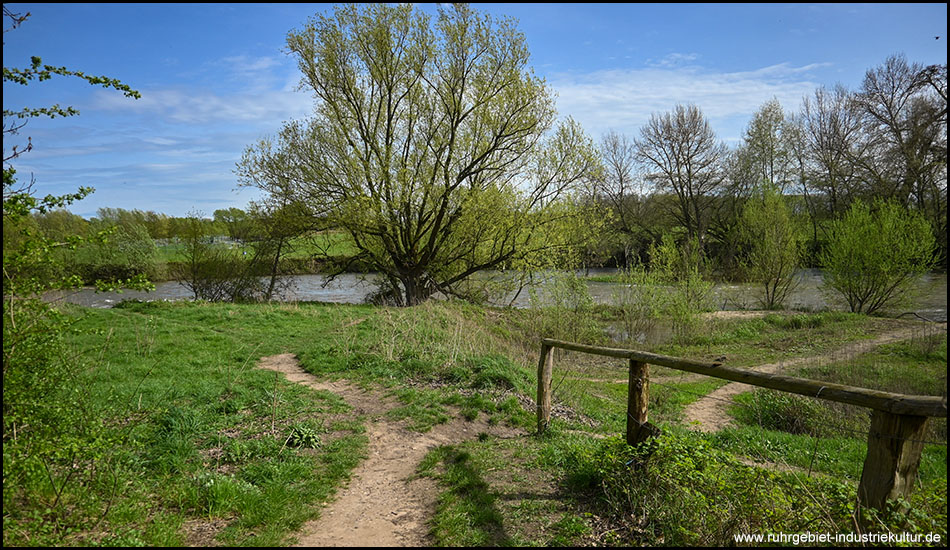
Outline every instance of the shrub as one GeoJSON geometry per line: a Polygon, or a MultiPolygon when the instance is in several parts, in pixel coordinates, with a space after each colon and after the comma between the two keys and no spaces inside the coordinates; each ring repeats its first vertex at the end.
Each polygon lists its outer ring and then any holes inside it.
{"type": "Polygon", "coordinates": [[[752,198],[746,203],[740,222],[740,230],[741,240],[747,249],[747,255],[742,263],[750,279],[759,284],[764,293],[760,299],[762,306],[766,309],[780,309],[796,282],[796,272],[800,264],[801,252],[801,240],[790,211],[783,197],[777,189],[765,188],[760,196],[752,198]]]}
{"type": "Polygon", "coordinates": [[[622,340],[629,345],[640,343],[641,339],[654,328],[667,310],[671,301],[670,291],[662,286],[662,279],[657,273],[648,271],[640,266],[634,266],[621,271],[618,289],[615,295],[615,303],[618,305],[622,324],[622,340]]]}
{"type": "Polygon", "coordinates": [[[192,292],[195,300],[220,301],[249,301],[258,299],[265,294],[264,282],[256,275],[254,261],[249,261],[225,248],[215,245],[208,233],[207,227],[196,212],[187,217],[184,233],[184,261],[172,268],[173,277],[192,292]]]}
{"type": "Polygon", "coordinates": [[[894,203],[878,200],[872,206],[857,201],[845,215],[831,224],[831,238],[826,248],[819,256],[819,261],[825,270],[824,279],[825,286],[843,295],[852,312],[869,314],[900,304],[907,299],[910,287],[915,278],[932,267],[935,244],[933,233],[924,218],[894,203]]]}
{"type": "Polygon", "coordinates": [[[536,312],[533,324],[538,337],[560,339],[578,342],[586,342],[595,341],[600,334],[593,316],[593,299],[589,292],[586,281],[572,272],[567,273],[556,273],[544,284],[540,291],[531,289],[531,306],[536,312]]]}

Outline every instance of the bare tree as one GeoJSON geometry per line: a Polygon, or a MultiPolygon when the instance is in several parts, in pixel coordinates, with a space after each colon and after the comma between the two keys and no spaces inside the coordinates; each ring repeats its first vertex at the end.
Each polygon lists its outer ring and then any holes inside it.
{"type": "Polygon", "coordinates": [[[816,192],[825,194],[829,211],[833,215],[846,210],[860,182],[860,174],[855,161],[861,154],[862,130],[861,121],[849,91],[840,85],[831,90],[822,87],[816,90],[813,98],[805,98],[802,108],[801,123],[804,153],[807,159],[808,172],[804,183],[816,192]]]}
{"type": "Polygon", "coordinates": [[[654,114],[649,121],[641,130],[641,137],[636,142],[636,156],[644,165],[650,179],[659,188],[673,193],[677,200],[673,215],[685,229],[690,240],[695,240],[702,249],[714,195],[723,183],[723,164],[727,150],[724,144],[718,141],[708,122],[698,107],[691,105],[677,105],[673,111],[660,115],[654,114]]]}
{"type": "Polygon", "coordinates": [[[661,215],[654,206],[656,202],[652,186],[641,173],[641,167],[637,161],[636,142],[624,135],[612,131],[603,136],[600,146],[600,152],[603,164],[603,177],[596,182],[595,191],[597,198],[605,204],[613,214],[614,229],[621,237],[624,250],[624,262],[628,264],[633,256],[635,247],[645,249],[650,243],[659,241],[662,236],[662,224],[659,219],[661,215]]]}

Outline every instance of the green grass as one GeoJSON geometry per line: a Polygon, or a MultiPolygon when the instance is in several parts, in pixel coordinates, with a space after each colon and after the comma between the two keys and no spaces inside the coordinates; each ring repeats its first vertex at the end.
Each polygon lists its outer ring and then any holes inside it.
{"type": "Polygon", "coordinates": [[[65,491],[54,501],[40,483],[14,500],[23,504],[48,505],[48,512],[30,517],[14,513],[4,519],[19,528],[4,531],[6,543],[96,544],[111,543],[159,545],[208,544],[194,533],[213,533],[216,542],[232,545],[281,545],[303,522],[315,516],[320,503],[330,498],[365,452],[366,441],[361,424],[335,425],[333,419],[353,415],[349,407],[333,394],[309,390],[254,367],[259,357],[285,350],[295,342],[292,327],[322,316],[317,310],[295,318],[282,308],[193,305],[139,305],[123,309],[85,311],[72,344],[78,356],[90,362],[90,369],[78,382],[89,395],[89,414],[104,419],[99,437],[117,441],[115,447],[98,458],[99,472],[92,470],[82,483],[73,481],[67,468],[51,476],[65,491]],[[114,484],[119,490],[88,491],[86,484],[114,484]],[[44,537],[35,538],[36,521],[53,526],[44,537]],[[81,504],[85,512],[61,515],[56,509],[70,509],[81,504]],[[202,523],[213,526],[203,530],[182,527],[202,523]],[[122,541],[111,541],[109,533],[124,533],[122,541]]]}
{"type": "MultiPolygon", "coordinates": [[[[555,404],[568,405],[573,414],[557,414],[545,435],[521,442],[517,456],[508,446],[475,442],[434,453],[430,459],[441,466],[426,471],[446,487],[434,530],[442,543],[486,544],[528,538],[533,545],[565,544],[630,545],[732,545],[732,532],[816,531],[853,532],[851,513],[866,452],[867,411],[859,425],[844,423],[840,411],[832,410],[816,419],[821,429],[838,428],[815,437],[765,429],[753,423],[706,436],[685,432],[677,425],[685,406],[727,382],[686,376],[671,370],[651,366],[650,420],[664,427],[661,459],[651,458],[647,477],[629,469],[628,449],[591,436],[595,434],[623,434],[626,392],[624,365],[604,365],[611,360],[585,360],[574,354],[563,354],[554,361],[555,404]],[[560,491],[556,508],[537,498],[514,499],[507,488],[508,477],[520,477],[537,487],[539,477],[554,481],[560,491]],[[470,511],[462,496],[469,487],[478,487],[479,511],[470,511]],[[545,528],[542,535],[526,527],[525,513],[545,528]],[[742,464],[735,457],[748,457],[767,465],[757,468],[742,464]],[[768,463],[785,464],[790,472],[769,469],[768,463]]],[[[653,351],[701,359],[727,354],[728,363],[743,366],[820,353],[911,324],[898,321],[839,313],[771,314],[759,319],[703,320],[686,342],[656,346],[653,351]]],[[[946,446],[926,445],[920,466],[917,489],[911,498],[912,515],[890,511],[876,520],[880,530],[945,533],[946,446]]],[[[890,363],[886,376],[876,377],[858,369],[832,381],[885,389],[899,378],[906,379],[900,389],[922,388],[933,395],[946,375],[945,344],[917,346],[902,344],[881,347],[880,354],[905,356],[905,368],[917,370],[912,374],[890,363]]]]}
{"type": "MultiPolygon", "coordinates": [[[[419,468],[419,474],[437,480],[443,489],[432,525],[432,533],[438,546],[582,546],[590,532],[590,515],[581,510],[581,503],[569,489],[560,482],[561,469],[551,464],[556,461],[553,441],[573,440],[573,435],[557,436],[550,435],[541,440],[531,437],[508,439],[483,438],[461,444],[441,447],[429,453],[419,468]]],[[[570,452],[570,445],[559,445],[566,452],[570,452]]]]}
{"type": "MultiPolygon", "coordinates": [[[[254,366],[262,356],[296,353],[304,369],[323,378],[339,378],[387,392],[400,403],[389,415],[422,432],[456,414],[533,429],[534,412],[523,396],[534,397],[538,344],[527,318],[537,312],[495,310],[456,303],[430,303],[408,309],[310,304],[128,303],[112,310],[84,310],[69,343],[75,360],[88,367],[74,385],[87,395],[88,414],[99,425],[90,446],[19,479],[4,479],[4,545],[286,545],[305,520],[315,517],[366,453],[365,419],[354,413],[337,395],[305,388],[254,366]]],[[[726,382],[651,367],[650,421],[665,429],[647,475],[630,469],[641,461],[615,439],[625,428],[626,369],[566,354],[555,361],[555,419],[546,435],[499,439],[488,437],[435,450],[419,471],[439,481],[442,493],[432,531],[440,545],[724,544],[735,530],[815,530],[845,523],[864,456],[862,438],[832,434],[817,438],[767,430],[753,423],[705,437],[678,428],[685,406],[726,382]],[[735,455],[783,463],[825,474],[806,481],[737,463],[735,455]],[[818,503],[809,494],[829,495],[818,503]]],[[[741,320],[702,320],[689,339],[647,350],[701,359],[726,354],[727,364],[743,366],[832,349],[909,323],[844,314],[805,314],[741,320]]],[[[898,383],[930,394],[946,376],[946,341],[884,347],[867,364],[821,365],[828,371],[801,371],[802,375],[885,389],[898,383]]],[[[941,525],[939,483],[946,480],[946,448],[928,446],[921,466],[917,524],[945,534],[945,495],[941,525]]],[[[611,319],[609,310],[598,310],[594,317],[601,325],[611,319]]]]}
{"type": "Polygon", "coordinates": [[[364,421],[334,394],[311,390],[254,367],[261,357],[288,352],[299,354],[304,368],[322,376],[341,377],[389,392],[403,403],[390,414],[421,432],[459,412],[471,419],[484,414],[494,423],[530,424],[530,418],[510,393],[530,386],[528,372],[501,353],[510,344],[494,336],[481,309],[449,304],[398,310],[362,306],[129,302],[111,310],[82,310],[69,344],[74,360],[87,365],[81,377],[73,381],[87,396],[85,413],[101,426],[90,436],[99,442],[5,482],[5,544],[281,545],[333,495],[365,453],[364,421]]]}
{"type": "Polygon", "coordinates": [[[842,361],[830,361],[819,365],[804,367],[795,370],[797,375],[842,384],[855,385],[897,393],[920,395],[940,395],[946,393],[947,343],[946,333],[930,330],[926,327],[922,327],[910,340],[884,345],[871,352],[842,361]]]}
{"type": "Polygon", "coordinates": [[[871,338],[877,333],[908,326],[906,322],[839,312],[821,313],[769,314],[763,317],[748,319],[702,319],[690,338],[683,342],[659,346],[654,351],[674,356],[698,358],[712,358],[724,356],[726,365],[741,367],[768,363],[800,356],[816,355],[838,349],[848,344],[871,338]]]}

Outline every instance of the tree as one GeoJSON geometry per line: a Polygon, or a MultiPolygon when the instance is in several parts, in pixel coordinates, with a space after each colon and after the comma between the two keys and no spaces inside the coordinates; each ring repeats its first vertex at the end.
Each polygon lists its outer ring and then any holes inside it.
{"type": "Polygon", "coordinates": [[[743,142],[728,155],[724,163],[727,179],[723,186],[725,191],[719,194],[709,230],[710,235],[716,239],[718,246],[716,253],[719,264],[719,269],[727,273],[738,268],[738,248],[740,244],[740,224],[744,205],[755,194],[760,192],[763,186],[773,187],[784,193],[792,185],[796,175],[794,139],[798,135],[796,126],[786,115],[779,101],[774,99],[765,103],[753,116],[745,132],[743,142]]]}
{"type": "Polygon", "coordinates": [[[495,20],[464,5],[442,6],[434,20],[409,5],[371,5],[338,7],[332,16],[319,15],[288,36],[288,49],[295,55],[303,75],[302,87],[312,92],[317,100],[312,119],[286,123],[275,141],[265,139],[248,149],[237,169],[243,183],[307,205],[320,227],[348,232],[359,254],[354,258],[382,274],[394,301],[403,305],[419,304],[436,292],[459,295],[475,273],[539,261],[558,246],[545,239],[548,230],[571,214],[555,207],[598,167],[593,146],[575,122],[567,121],[551,133],[555,116],[552,98],[544,83],[529,68],[526,41],[510,19],[495,20]]]}
{"type": "Polygon", "coordinates": [[[801,122],[803,146],[809,168],[804,184],[820,193],[825,194],[831,217],[846,210],[861,182],[856,160],[861,157],[862,132],[861,121],[850,92],[842,86],[836,86],[832,91],[820,87],[811,99],[806,98],[803,104],[801,122]]]}
{"type": "Polygon", "coordinates": [[[739,150],[740,162],[746,166],[753,188],[764,184],[778,189],[783,194],[789,186],[793,176],[793,157],[788,135],[790,130],[784,111],[778,100],[774,99],[765,103],[753,116],[745,133],[743,143],[739,150]]]}
{"type": "Polygon", "coordinates": [[[920,215],[904,209],[897,203],[878,200],[871,206],[858,200],[845,215],[832,223],[830,241],[820,257],[826,286],[842,294],[853,312],[870,314],[901,303],[916,278],[932,267],[935,242],[930,226],[920,215]]]}
{"type": "Polygon", "coordinates": [[[941,246],[941,257],[946,258],[946,158],[946,116],[947,110],[946,87],[946,65],[926,67],[915,63],[909,63],[903,55],[890,56],[881,66],[867,71],[861,90],[855,94],[855,103],[862,117],[869,145],[875,153],[864,156],[862,166],[873,196],[896,201],[908,208],[913,208],[923,213],[931,223],[941,246]]]}
{"type": "Polygon", "coordinates": [[[233,207],[226,209],[219,209],[214,211],[213,218],[216,223],[224,226],[227,230],[229,236],[232,240],[243,241],[247,239],[252,228],[253,224],[249,217],[248,213],[239,208],[233,207]]]}
{"type": "Polygon", "coordinates": [[[763,186],[758,194],[745,204],[740,224],[741,239],[748,251],[743,264],[751,280],[761,285],[764,291],[762,303],[765,309],[776,309],[781,307],[796,281],[795,276],[801,260],[801,241],[798,230],[783,196],[776,187],[763,186]]]}
{"type": "MultiPolygon", "coordinates": [[[[52,525],[66,513],[78,513],[72,506],[68,512],[58,498],[52,503],[15,510],[5,504],[30,500],[16,500],[27,485],[46,493],[51,483],[60,493],[70,480],[83,484],[86,490],[96,491],[95,485],[81,479],[82,473],[106,466],[95,453],[111,443],[96,437],[101,424],[84,404],[84,390],[75,380],[85,369],[68,350],[64,338],[71,321],[54,306],[41,299],[42,294],[51,289],[78,286],[80,280],[75,274],[58,269],[56,251],[77,246],[83,239],[78,235],[62,235],[56,240],[42,236],[32,215],[50,213],[86,196],[93,189],[83,187],[73,194],[39,198],[34,195],[32,178],[26,184],[18,181],[12,162],[32,148],[30,141],[6,151],[11,139],[32,118],[78,115],[76,108],[57,106],[3,111],[3,232],[3,471],[5,512],[11,509],[11,521],[23,514],[52,525]]],[[[27,85],[57,76],[77,77],[90,83],[120,90],[127,96],[137,98],[139,94],[119,81],[43,64],[40,58],[33,56],[29,69],[3,68],[3,84],[27,85]]],[[[17,28],[29,15],[17,15],[4,6],[3,15],[17,28]]],[[[150,288],[148,282],[138,278],[125,284],[139,288],[150,288]]]]}
{"type": "Polygon", "coordinates": [[[641,130],[641,137],[636,141],[637,155],[647,168],[650,178],[659,188],[671,191],[676,196],[677,206],[674,215],[685,230],[689,241],[698,243],[701,257],[705,235],[709,224],[709,212],[715,191],[723,184],[722,164],[726,154],[726,146],[717,141],[714,133],[699,108],[693,105],[677,105],[672,112],[653,116],[641,130]]]}
{"type": "Polygon", "coordinates": [[[237,301],[252,300],[259,292],[259,284],[247,268],[247,262],[227,248],[213,243],[211,232],[212,227],[199,212],[190,212],[184,221],[180,237],[182,245],[181,261],[172,268],[172,277],[191,292],[195,300],[218,301],[237,301]]]}
{"type": "Polygon", "coordinates": [[[296,239],[307,234],[311,227],[312,220],[305,205],[298,203],[279,203],[264,201],[250,203],[248,210],[249,237],[253,251],[252,261],[262,264],[269,280],[260,297],[265,301],[270,301],[279,289],[279,277],[285,273],[281,263],[296,250],[296,239]]]}
{"type": "Polygon", "coordinates": [[[666,221],[662,219],[664,209],[656,208],[656,198],[652,192],[652,188],[640,172],[637,162],[635,142],[624,135],[609,131],[602,139],[600,149],[603,166],[602,176],[597,182],[595,188],[596,198],[601,201],[612,214],[613,230],[622,240],[624,265],[631,266],[640,262],[639,254],[647,249],[651,243],[658,242],[662,237],[666,221]]]}

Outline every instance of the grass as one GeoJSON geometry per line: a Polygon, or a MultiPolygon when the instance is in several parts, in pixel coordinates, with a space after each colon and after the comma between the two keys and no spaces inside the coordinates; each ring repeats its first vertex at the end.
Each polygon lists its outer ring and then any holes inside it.
{"type": "Polygon", "coordinates": [[[367,442],[363,420],[334,394],[310,390],[254,367],[261,357],[286,352],[298,353],[306,370],[328,377],[340,377],[387,390],[403,403],[390,414],[420,431],[447,420],[456,408],[470,418],[485,414],[494,422],[531,423],[510,392],[530,384],[527,372],[498,352],[509,344],[493,336],[482,309],[451,305],[392,310],[362,306],[129,302],[111,310],[83,310],[70,341],[75,360],[89,365],[76,384],[89,396],[87,414],[99,421],[97,455],[79,469],[64,458],[51,472],[5,480],[5,544],[286,545],[303,522],[316,516],[364,455],[367,442]]]}
{"type": "Polygon", "coordinates": [[[875,334],[888,330],[909,326],[909,324],[897,320],[862,316],[848,313],[827,312],[823,313],[769,314],[762,317],[747,319],[726,319],[704,318],[691,339],[682,343],[673,343],[658,347],[656,351],[675,356],[702,358],[726,357],[724,364],[738,367],[753,366],[801,356],[816,355],[838,349],[848,344],[870,338],[875,334]]]}
{"type": "MultiPolygon", "coordinates": [[[[110,472],[94,472],[84,483],[114,483],[122,491],[107,491],[98,503],[83,484],[72,482],[67,469],[57,476],[64,491],[50,514],[24,518],[15,512],[4,519],[18,528],[5,531],[5,544],[108,544],[112,533],[124,533],[122,544],[179,545],[217,543],[230,544],[281,545],[302,522],[317,515],[318,504],[330,498],[365,452],[366,441],[361,423],[338,424],[333,419],[353,415],[348,406],[332,393],[311,391],[253,367],[259,357],[285,350],[294,340],[289,327],[301,323],[278,308],[251,308],[192,305],[159,306],[139,305],[121,309],[85,312],[72,343],[78,357],[88,359],[92,367],[79,382],[90,397],[89,412],[104,421],[99,437],[117,440],[116,448],[100,457],[100,467],[107,463],[110,472]],[[55,508],[70,509],[82,502],[88,511],[59,516],[55,508]],[[49,533],[36,539],[35,521],[52,526],[49,533]],[[108,348],[101,350],[102,336],[107,335],[108,348]]],[[[38,486],[30,504],[51,503],[38,486]]]]}
{"type": "MultiPolygon", "coordinates": [[[[564,352],[555,361],[554,382],[555,417],[545,437],[531,439],[515,454],[499,443],[474,442],[435,453],[429,459],[439,465],[425,470],[445,486],[444,499],[433,530],[441,543],[484,544],[528,540],[535,545],[732,545],[731,532],[813,531],[853,532],[851,513],[866,452],[867,412],[859,425],[840,426],[841,416],[821,416],[822,421],[839,428],[836,433],[816,432],[820,437],[768,430],[754,422],[711,435],[684,432],[678,425],[684,407],[725,383],[651,366],[650,418],[665,434],[650,463],[649,476],[630,471],[630,449],[613,441],[625,429],[626,365],[564,352]],[[545,498],[516,499],[508,493],[506,478],[530,476],[527,486],[538,486],[540,477],[557,486],[559,508],[547,506],[545,498]],[[460,497],[477,480],[481,512],[491,512],[489,523],[463,521],[475,517],[460,497]],[[787,466],[789,472],[745,465],[737,456],[787,466]],[[542,525],[542,534],[528,527],[522,516],[529,509],[535,525],[542,525]]],[[[676,343],[658,343],[646,351],[708,359],[725,352],[729,363],[743,366],[822,353],[892,330],[916,325],[894,320],[839,313],[770,314],[758,319],[702,319],[690,339],[676,343]]],[[[899,510],[877,516],[879,530],[946,533],[946,446],[929,444],[924,450],[910,519],[899,510]]],[[[879,378],[858,368],[832,381],[887,389],[898,378],[906,379],[900,388],[934,394],[945,392],[946,348],[928,341],[923,347],[905,343],[881,347],[878,354],[905,356],[905,369],[917,369],[913,376],[890,363],[879,378]]],[[[807,367],[790,374],[809,375],[807,367]]],[[[835,368],[828,360],[822,367],[835,368]]]]}
{"type": "MultiPolygon", "coordinates": [[[[422,432],[456,414],[532,429],[538,346],[531,319],[537,312],[497,310],[456,303],[429,303],[410,309],[312,304],[128,303],[112,310],[85,310],[70,344],[76,359],[89,367],[76,383],[89,397],[89,414],[101,421],[99,456],[74,475],[64,460],[50,472],[4,482],[4,545],[286,545],[305,520],[315,517],[366,453],[365,421],[332,393],[310,390],[253,367],[261,357],[290,352],[314,375],[384,389],[400,403],[389,415],[422,432]]],[[[564,353],[555,360],[555,421],[544,436],[501,439],[489,437],[433,450],[419,472],[439,481],[442,492],[432,531],[439,545],[712,545],[729,543],[730,532],[846,529],[864,453],[860,437],[837,433],[817,438],[764,429],[754,422],[707,437],[679,428],[685,406],[725,383],[651,366],[650,420],[665,430],[649,457],[640,456],[617,440],[625,424],[626,371],[624,366],[564,353]],[[825,474],[806,479],[740,464],[736,455],[786,463],[825,474]]],[[[646,350],[701,359],[725,353],[729,365],[741,366],[821,352],[912,323],[845,314],[776,314],[757,319],[700,319],[689,338],[655,344],[646,350]]],[[[927,393],[945,391],[946,345],[944,341],[888,345],[866,360],[801,368],[796,374],[885,389],[898,383],[927,393]],[[942,390],[932,385],[943,376],[942,390]]],[[[928,446],[920,472],[921,486],[913,503],[915,527],[946,533],[946,448],[928,446]]],[[[602,309],[591,312],[603,338],[612,312],[602,309]]],[[[891,530],[908,525],[891,514],[882,519],[891,530]]]]}

